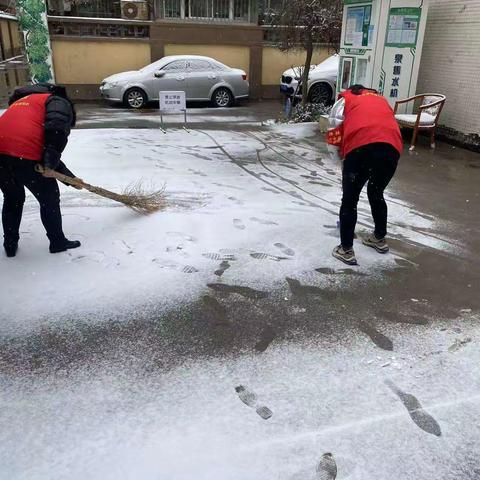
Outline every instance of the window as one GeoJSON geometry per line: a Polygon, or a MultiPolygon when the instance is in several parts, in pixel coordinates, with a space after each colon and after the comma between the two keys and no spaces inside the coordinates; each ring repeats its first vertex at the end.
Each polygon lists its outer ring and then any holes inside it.
{"type": "Polygon", "coordinates": [[[248,22],[249,20],[250,15],[249,8],[249,0],[234,0],[234,19],[236,20],[240,20],[248,22]]]}
{"type": "Polygon", "coordinates": [[[163,69],[165,71],[177,72],[178,71],[186,70],[186,61],[182,60],[178,60],[180,61],[174,61],[166,65],[163,69]]]}
{"type": "Polygon", "coordinates": [[[342,73],[342,79],[341,86],[342,90],[348,89],[351,84],[352,62],[353,58],[344,58],[343,60],[342,73]]]}
{"type": "Polygon", "coordinates": [[[181,18],[182,16],[182,3],[184,3],[180,0],[165,0],[164,3],[164,17],[167,18],[181,18]]]}
{"type": "Polygon", "coordinates": [[[164,18],[202,19],[248,22],[250,17],[250,0],[163,0],[163,6],[164,18]]]}
{"type": "Polygon", "coordinates": [[[357,61],[357,65],[356,70],[356,72],[357,70],[355,83],[365,85],[367,82],[367,66],[368,62],[367,59],[358,59],[357,61]]]}
{"type": "Polygon", "coordinates": [[[189,63],[189,70],[194,71],[203,71],[210,70],[212,69],[211,65],[208,61],[200,60],[190,60],[189,63]]]}

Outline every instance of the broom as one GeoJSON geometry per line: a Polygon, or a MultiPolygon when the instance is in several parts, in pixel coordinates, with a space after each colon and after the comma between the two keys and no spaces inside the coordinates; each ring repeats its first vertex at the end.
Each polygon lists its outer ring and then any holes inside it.
{"type": "Polygon", "coordinates": [[[160,210],[165,207],[164,188],[150,192],[145,191],[141,181],[139,181],[126,187],[121,194],[116,193],[97,186],[91,185],[76,177],[73,178],[50,169],[46,168],[41,165],[36,165],[36,170],[44,176],[54,178],[64,183],[72,186],[78,189],[85,189],[95,194],[123,204],[138,213],[146,215],[160,210]]]}

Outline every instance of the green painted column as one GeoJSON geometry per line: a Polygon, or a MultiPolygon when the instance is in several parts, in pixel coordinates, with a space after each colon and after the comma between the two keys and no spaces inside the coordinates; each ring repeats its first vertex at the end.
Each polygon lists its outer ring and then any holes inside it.
{"type": "Polygon", "coordinates": [[[52,54],[47,19],[47,9],[45,0],[16,0],[17,15],[24,37],[25,51],[30,71],[30,75],[32,83],[49,82],[54,82],[55,80],[52,59],[52,54]]]}

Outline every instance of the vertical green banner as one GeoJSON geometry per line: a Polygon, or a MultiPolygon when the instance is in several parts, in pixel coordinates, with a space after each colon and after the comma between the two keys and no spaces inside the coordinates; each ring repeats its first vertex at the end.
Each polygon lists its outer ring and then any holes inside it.
{"type": "Polygon", "coordinates": [[[54,75],[52,59],[52,53],[48,28],[46,4],[45,0],[16,0],[17,14],[24,37],[25,51],[30,70],[31,79],[33,83],[50,82],[54,82],[54,75]]]}

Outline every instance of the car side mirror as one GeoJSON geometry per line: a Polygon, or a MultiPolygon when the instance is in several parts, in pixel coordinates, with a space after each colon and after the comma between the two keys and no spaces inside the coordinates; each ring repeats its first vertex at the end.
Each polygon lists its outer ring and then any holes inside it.
{"type": "Polygon", "coordinates": [[[161,78],[165,76],[165,71],[160,70],[160,71],[155,72],[154,75],[155,78],[161,78]]]}

